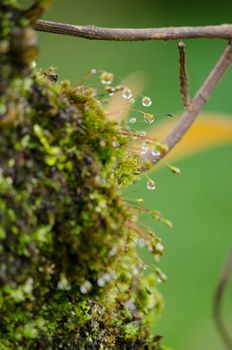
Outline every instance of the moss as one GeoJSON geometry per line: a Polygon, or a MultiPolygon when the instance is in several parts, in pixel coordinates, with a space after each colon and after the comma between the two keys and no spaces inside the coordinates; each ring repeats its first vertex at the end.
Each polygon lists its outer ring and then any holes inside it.
{"type": "Polygon", "coordinates": [[[0,24],[0,72],[2,77],[0,88],[0,244],[0,350],[17,349],[21,350],[78,349],[160,349],[160,338],[152,334],[151,327],[162,306],[162,299],[156,289],[155,277],[142,277],[143,265],[135,249],[136,234],[127,223],[134,220],[134,211],[127,206],[120,194],[122,188],[126,187],[136,179],[143,166],[138,158],[130,154],[127,148],[128,140],[120,131],[120,126],[108,120],[99,101],[90,97],[89,90],[82,87],[72,87],[66,82],[58,84],[46,74],[31,68],[30,62],[36,50],[34,38],[21,9],[13,1],[3,0],[0,6],[1,19],[0,24]]]}

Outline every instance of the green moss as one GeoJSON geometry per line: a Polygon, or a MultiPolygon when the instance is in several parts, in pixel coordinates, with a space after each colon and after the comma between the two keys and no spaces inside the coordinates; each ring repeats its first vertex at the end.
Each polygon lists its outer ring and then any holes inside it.
{"type": "Polygon", "coordinates": [[[26,28],[21,11],[12,1],[4,0],[0,6],[0,47],[7,47],[0,57],[0,72],[2,76],[0,87],[0,216],[1,220],[0,235],[0,350],[17,349],[21,350],[78,349],[160,349],[159,338],[152,334],[151,327],[162,306],[162,299],[156,289],[155,276],[142,277],[143,265],[135,250],[136,234],[127,223],[134,221],[134,211],[127,206],[120,194],[121,189],[132,183],[138,176],[143,166],[138,158],[127,151],[128,140],[120,131],[120,126],[108,120],[99,101],[90,97],[89,90],[82,87],[71,87],[69,83],[53,83],[47,75],[30,68],[32,45],[28,45],[30,29],[26,28]],[[16,60],[15,51],[19,54],[16,60]]]}

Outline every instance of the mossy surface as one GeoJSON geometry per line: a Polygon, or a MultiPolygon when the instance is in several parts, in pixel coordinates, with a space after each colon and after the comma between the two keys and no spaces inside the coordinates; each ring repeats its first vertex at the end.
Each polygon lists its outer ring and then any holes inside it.
{"type": "Polygon", "coordinates": [[[128,140],[120,131],[120,126],[108,120],[99,101],[91,97],[88,89],[81,86],[72,88],[68,82],[54,83],[45,75],[30,66],[36,50],[34,37],[15,1],[3,0],[0,5],[0,71],[1,75],[0,92],[0,299],[0,350],[111,349],[160,349],[159,337],[152,334],[151,327],[162,306],[162,299],[156,289],[155,276],[142,277],[143,265],[135,250],[136,234],[128,224],[134,221],[134,212],[126,204],[120,194],[121,189],[133,182],[139,174],[142,165],[137,157],[127,151],[128,140]]]}

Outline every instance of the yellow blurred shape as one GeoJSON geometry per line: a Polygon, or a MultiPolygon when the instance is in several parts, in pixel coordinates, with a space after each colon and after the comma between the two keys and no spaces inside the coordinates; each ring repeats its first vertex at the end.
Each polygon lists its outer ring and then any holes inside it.
{"type": "MultiPolygon", "coordinates": [[[[179,159],[200,151],[226,144],[232,143],[232,116],[227,115],[223,114],[211,113],[201,113],[200,115],[187,133],[179,143],[173,149],[167,157],[165,157],[163,162],[171,161],[179,159]]],[[[156,126],[149,130],[148,136],[161,139],[170,131],[176,122],[176,120],[170,120],[166,122],[156,126]]]]}

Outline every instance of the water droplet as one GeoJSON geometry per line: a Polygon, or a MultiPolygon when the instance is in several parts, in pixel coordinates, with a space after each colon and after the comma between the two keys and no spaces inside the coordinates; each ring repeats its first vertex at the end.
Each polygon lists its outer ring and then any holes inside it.
{"type": "Polygon", "coordinates": [[[31,69],[36,68],[37,64],[36,61],[32,61],[31,64],[31,68],[33,68],[31,69]]]}
{"type": "Polygon", "coordinates": [[[126,87],[123,89],[122,95],[124,99],[129,99],[129,100],[133,97],[131,89],[130,89],[126,87]]]}
{"type": "Polygon", "coordinates": [[[145,95],[142,99],[142,104],[144,107],[148,107],[151,106],[152,102],[151,98],[146,96],[145,95]]]}
{"type": "Polygon", "coordinates": [[[112,141],[112,146],[115,148],[119,148],[120,145],[119,142],[115,141],[112,141]]]}
{"type": "Polygon", "coordinates": [[[137,123],[136,122],[137,119],[135,117],[131,117],[132,118],[129,118],[128,122],[131,124],[137,123]]]}
{"type": "Polygon", "coordinates": [[[93,178],[93,184],[96,186],[100,186],[103,182],[103,178],[97,175],[93,178]]]}
{"type": "Polygon", "coordinates": [[[137,245],[139,248],[143,248],[145,246],[145,242],[143,238],[139,238],[137,241],[137,245]]]}
{"type": "Polygon", "coordinates": [[[139,134],[139,136],[144,137],[147,135],[146,131],[141,131],[137,134],[139,134]]]}
{"type": "Polygon", "coordinates": [[[155,148],[151,151],[152,156],[157,157],[159,157],[161,153],[160,152],[160,151],[155,148]]]}
{"type": "Polygon", "coordinates": [[[157,252],[162,253],[163,253],[164,248],[162,244],[160,243],[162,242],[158,242],[156,245],[156,247],[155,247],[157,252]]]}
{"type": "Polygon", "coordinates": [[[129,300],[124,303],[124,305],[131,311],[132,311],[136,310],[136,306],[132,299],[129,300]]]}
{"type": "Polygon", "coordinates": [[[102,84],[104,84],[108,85],[112,83],[113,79],[113,77],[114,77],[112,73],[107,72],[103,72],[100,77],[100,80],[102,84]]]}
{"type": "Polygon", "coordinates": [[[155,118],[153,114],[149,113],[145,113],[144,115],[144,119],[145,123],[150,124],[154,122],[155,118]]]}
{"type": "Polygon", "coordinates": [[[157,283],[161,283],[162,281],[160,277],[158,275],[156,278],[157,283]]]}
{"type": "Polygon", "coordinates": [[[108,282],[112,279],[110,274],[108,273],[104,273],[106,274],[103,274],[102,278],[107,282],[108,282]]]}
{"type": "Polygon", "coordinates": [[[91,74],[96,74],[97,72],[98,71],[94,68],[92,69],[91,70],[91,74]]]}
{"type": "Polygon", "coordinates": [[[150,267],[148,265],[144,264],[143,267],[144,270],[146,270],[150,267]]]}
{"type": "Polygon", "coordinates": [[[102,288],[103,287],[104,287],[106,283],[105,279],[101,277],[102,278],[98,278],[97,281],[98,286],[102,288]]]}
{"type": "Polygon", "coordinates": [[[117,252],[117,248],[116,247],[112,247],[112,248],[109,253],[109,256],[115,256],[117,252]]]}
{"type": "Polygon", "coordinates": [[[68,290],[70,289],[70,285],[65,274],[61,273],[60,278],[59,282],[58,280],[57,288],[61,290],[68,290]]]}
{"type": "Polygon", "coordinates": [[[155,182],[151,179],[150,178],[147,182],[147,187],[149,190],[153,190],[157,187],[156,186],[155,182]]]}
{"type": "Polygon", "coordinates": [[[87,95],[91,97],[95,97],[97,94],[97,90],[93,88],[90,88],[86,90],[85,93],[87,95]]]}
{"type": "Polygon", "coordinates": [[[132,272],[134,275],[138,275],[139,274],[139,270],[137,266],[135,266],[132,268],[132,272]]]}
{"type": "Polygon", "coordinates": [[[147,143],[146,142],[142,144],[142,149],[141,147],[142,151],[143,151],[147,152],[149,148],[147,143]]]}
{"type": "Polygon", "coordinates": [[[92,288],[92,286],[91,282],[87,281],[85,281],[80,287],[80,291],[82,294],[86,294],[90,292],[92,288]]]}
{"type": "Polygon", "coordinates": [[[28,278],[24,286],[23,285],[23,289],[24,293],[28,294],[32,292],[33,291],[33,287],[34,281],[32,278],[28,278]]]}
{"type": "Polygon", "coordinates": [[[97,283],[99,287],[104,287],[107,282],[109,282],[112,278],[112,276],[108,273],[104,273],[102,276],[97,279],[97,283]]]}
{"type": "Polygon", "coordinates": [[[142,156],[146,154],[147,152],[147,150],[141,149],[141,152],[140,153],[142,156]]]}
{"type": "Polygon", "coordinates": [[[105,89],[107,93],[109,96],[113,96],[115,93],[115,88],[110,86],[106,86],[105,89]]]}

